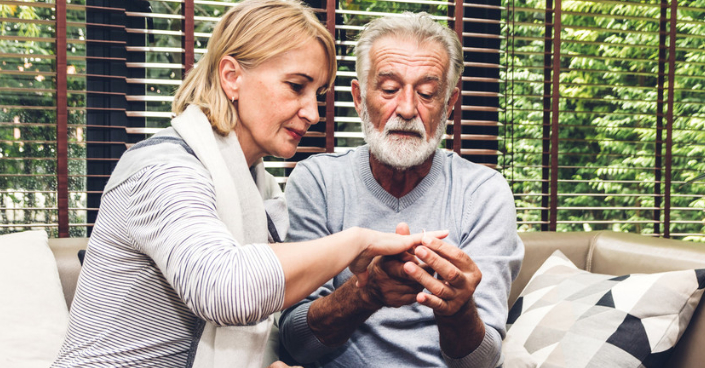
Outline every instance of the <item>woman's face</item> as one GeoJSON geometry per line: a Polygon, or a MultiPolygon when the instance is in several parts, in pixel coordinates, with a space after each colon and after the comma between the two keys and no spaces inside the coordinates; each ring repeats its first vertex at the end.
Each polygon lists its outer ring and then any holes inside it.
{"type": "Polygon", "coordinates": [[[267,155],[288,158],[293,156],[301,139],[309,127],[319,121],[317,98],[319,93],[325,86],[327,81],[328,61],[322,45],[316,40],[311,40],[300,47],[269,59],[255,68],[247,70],[240,68],[235,81],[235,102],[239,118],[235,131],[249,165],[258,159],[267,155]]]}

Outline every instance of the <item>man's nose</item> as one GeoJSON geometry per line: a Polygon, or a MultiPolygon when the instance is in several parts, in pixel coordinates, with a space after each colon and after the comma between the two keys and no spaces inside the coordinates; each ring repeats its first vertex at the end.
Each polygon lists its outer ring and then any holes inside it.
{"type": "Polygon", "coordinates": [[[398,96],[396,114],[402,118],[406,120],[410,120],[416,117],[417,109],[416,102],[416,94],[412,88],[404,88],[398,96]]]}
{"type": "Polygon", "coordinates": [[[299,117],[303,119],[308,121],[312,125],[318,123],[320,118],[318,110],[318,103],[316,95],[312,95],[303,99],[301,107],[299,111],[299,117]]]}

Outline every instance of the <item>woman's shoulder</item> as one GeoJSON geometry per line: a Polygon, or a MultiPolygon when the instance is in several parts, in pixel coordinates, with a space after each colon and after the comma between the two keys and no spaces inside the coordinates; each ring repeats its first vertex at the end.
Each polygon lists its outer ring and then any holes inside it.
{"type": "Polygon", "coordinates": [[[118,186],[139,172],[144,172],[147,168],[166,174],[178,175],[185,172],[192,172],[204,178],[211,178],[207,170],[181,138],[169,136],[156,136],[138,143],[125,152],[114,169],[104,191],[106,192],[118,186]],[[180,167],[185,170],[173,170],[180,167]]]}

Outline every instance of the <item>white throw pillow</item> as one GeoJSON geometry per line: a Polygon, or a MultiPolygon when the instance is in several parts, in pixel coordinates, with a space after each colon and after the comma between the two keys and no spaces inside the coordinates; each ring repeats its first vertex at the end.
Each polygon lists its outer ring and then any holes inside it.
{"type": "Polygon", "coordinates": [[[27,231],[19,233],[9,234],[0,236],[0,367],[27,368],[47,368],[56,358],[68,325],[68,312],[54,256],[49,246],[46,231],[27,231]]]}
{"type": "Polygon", "coordinates": [[[686,327],[705,290],[705,269],[687,270],[648,274],[638,274],[615,276],[592,273],[579,269],[559,251],[552,254],[534,275],[510,311],[508,321],[509,328],[503,344],[504,368],[531,368],[535,367],[568,368],[664,367],[686,327]]]}

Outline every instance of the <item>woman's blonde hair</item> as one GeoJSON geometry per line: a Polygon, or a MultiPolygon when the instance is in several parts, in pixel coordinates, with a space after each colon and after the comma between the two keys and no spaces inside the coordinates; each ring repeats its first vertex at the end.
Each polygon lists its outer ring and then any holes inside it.
{"type": "Polygon", "coordinates": [[[216,25],[207,47],[207,52],[188,74],[176,93],[171,110],[178,115],[190,104],[199,106],[208,117],[214,130],[223,136],[229,134],[237,124],[237,111],[221,87],[219,73],[219,65],[222,58],[228,55],[236,59],[243,69],[254,68],[269,59],[296,48],[313,39],[319,40],[328,58],[328,80],[326,89],[330,89],[333,85],[337,68],[334,41],[327,29],[320,23],[310,8],[298,1],[276,0],[245,0],[228,11],[216,25]]]}

